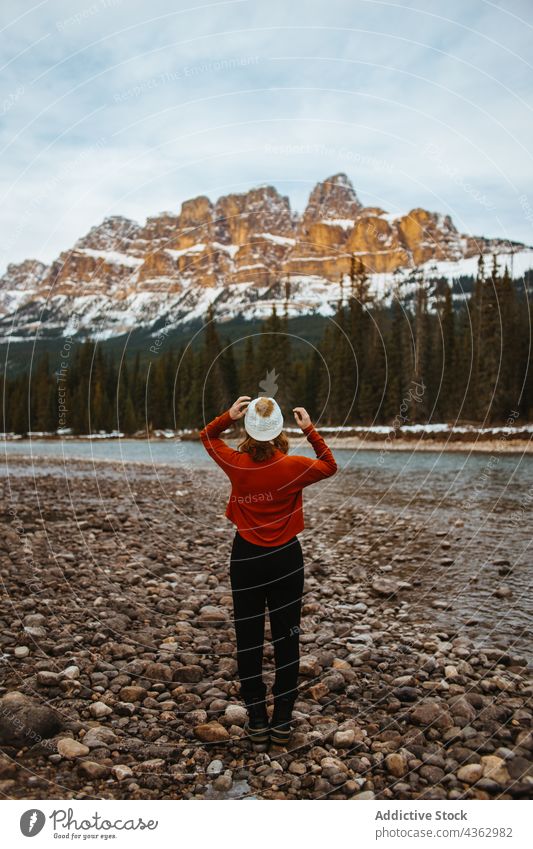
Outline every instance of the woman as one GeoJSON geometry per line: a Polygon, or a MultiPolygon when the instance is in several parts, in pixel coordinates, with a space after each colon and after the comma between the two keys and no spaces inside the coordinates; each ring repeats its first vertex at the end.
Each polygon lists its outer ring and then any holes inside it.
{"type": "Polygon", "coordinates": [[[248,709],[247,732],[256,750],[265,751],[269,741],[277,745],[286,745],[290,737],[292,711],[297,694],[297,680],[299,668],[299,632],[304,576],[302,550],[297,535],[304,527],[302,504],[302,488],[335,474],[337,467],[333,455],[311,422],[304,407],[293,408],[295,419],[315,451],[316,458],[288,454],[288,439],[284,433],[282,412],[274,399],[262,396],[250,402],[250,396],[240,396],[230,409],[210,422],[200,433],[203,444],[210,455],[229,477],[232,487],[225,515],[237,526],[229,562],[237,645],[237,656],[241,695],[248,709]],[[274,707],[270,728],[265,703],[266,689],[262,676],[265,606],[268,606],[275,660],[274,707]],[[221,433],[244,416],[246,436],[235,451],[220,438],[221,433]]]}

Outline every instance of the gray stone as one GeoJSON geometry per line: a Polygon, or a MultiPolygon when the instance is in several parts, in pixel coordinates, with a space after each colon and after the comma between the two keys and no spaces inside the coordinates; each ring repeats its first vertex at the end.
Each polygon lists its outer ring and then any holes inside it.
{"type": "Polygon", "coordinates": [[[348,748],[354,745],[355,741],[355,731],[351,729],[347,729],[349,730],[337,731],[334,735],[333,742],[334,748],[348,748]]]}
{"type": "Polygon", "coordinates": [[[14,656],[18,658],[23,658],[27,657],[30,653],[30,651],[29,647],[25,645],[20,645],[22,646],[16,646],[14,650],[14,656]]]}
{"type": "Polygon", "coordinates": [[[225,708],[225,717],[230,723],[241,727],[247,721],[248,715],[246,708],[240,705],[230,704],[225,708]]]}
{"type": "Polygon", "coordinates": [[[224,767],[223,762],[218,759],[213,759],[209,764],[206,771],[208,776],[218,776],[222,771],[224,767]]]}

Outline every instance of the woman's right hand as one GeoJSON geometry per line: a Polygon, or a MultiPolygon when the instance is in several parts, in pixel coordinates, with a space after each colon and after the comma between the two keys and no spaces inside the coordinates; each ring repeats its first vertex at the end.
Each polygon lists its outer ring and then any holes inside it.
{"type": "Polygon", "coordinates": [[[229,411],[230,416],[233,420],[237,420],[241,418],[245,415],[248,405],[251,399],[251,396],[240,396],[234,403],[231,407],[229,411]]]}
{"type": "Polygon", "coordinates": [[[309,415],[306,410],[302,407],[293,408],[293,411],[297,425],[303,430],[312,423],[309,415]]]}

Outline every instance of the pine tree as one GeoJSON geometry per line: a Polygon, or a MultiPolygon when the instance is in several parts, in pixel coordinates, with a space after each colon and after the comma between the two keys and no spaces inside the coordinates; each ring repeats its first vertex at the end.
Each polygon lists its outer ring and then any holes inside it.
{"type": "Polygon", "coordinates": [[[430,389],[432,376],[433,358],[431,325],[428,307],[427,285],[422,272],[416,274],[417,285],[414,324],[414,349],[412,353],[413,362],[411,382],[407,389],[406,396],[409,400],[409,419],[414,422],[426,421],[431,409],[430,400],[430,389]]]}
{"type": "Polygon", "coordinates": [[[140,354],[137,350],[135,357],[131,375],[131,397],[137,420],[142,427],[145,428],[145,382],[143,379],[143,374],[141,369],[140,354]]]}
{"type": "Polygon", "coordinates": [[[176,420],[178,428],[197,428],[201,420],[202,411],[201,406],[201,393],[197,391],[198,371],[198,361],[200,357],[195,355],[189,343],[183,351],[177,366],[178,403],[176,420]]]}
{"type": "Polygon", "coordinates": [[[95,351],[94,362],[91,377],[91,391],[90,395],[91,415],[91,426],[93,431],[107,430],[108,421],[107,412],[108,400],[105,393],[105,363],[102,351],[101,346],[97,346],[95,351]]]}
{"type": "Polygon", "coordinates": [[[499,319],[500,324],[501,352],[500,366],[494,401],[494,417],[498,421],[505,421],[509,416],[512,410],[516,409],[519,393],[516,364],[519,340],[517,331],[520,325],[517,319],[516,306],[516,294],[506,264],[503,277],[496,277],[496,284],[499,319]]]}
{"type": "Polygon", "coordinates": [[[303,365],[303,371],[302,380],[299,384],[298,390],[295,390],[295,397],[303,399],[301,403],[294,406],[304,406],[309,413],[313,421],[317,422],[324,417],[325,409],[325,403],[326,399],[321,390],[322,385],[321,374],[323,367],[322,359],[318,350],[313,348],[310,356],[303,365]]]}
{"type": "Polygon", "coordinates": [[[223,384],[224,388],[224,409],[228,409],[239,395],[239,384],[238,373],[235,361],[233,346],[228,337],[225,337],[223,346],[222,359],[223,384]]]}
{"type": "Polygon", "coordinates": [[[253,399],[257,391],[259,377],[257,373],[255,351],[254,340],[252,335],[248,335],[245,342],[243,359],[239,371],[239,387],[237,395],[250,395],[253,399]]]}
{"type": "Polygon", "coordinates": [[[168,403],[166,371],[164,355],[152,363],[150,370],[149,401],[149,413],[148,417],[154,428],[159,429],[165,428],[167,424],[167,407],[168,403]]]}
{"type": "Polygon", "coordinates": [[[476,310],[474,306],[474,296],[469,300],[467,300],[460,305],[456,319],[455,361],[457,365],[454,371],[454,379],[453,406],[451,411],[447,415],[447,419],[471,421],[475,420],[477,401],[475,395],[475,385],[473,380],[476,352],[476,336],[473,327],[473,321],[476,310]]]}
{"type": "Polygon", "coordinates": [[[390,319],[390,329],[387,335],[387,384],[385,408],[386,421],[394,420],[400,413],[402,405],[407,397],[407,384],[410,371],[409,354],[406,339],[408,320],[402,304],[401,293],[401,284],[397,283],[393,292],[390,319]]]}
{"type": "Polygon", "coordinates": [[[95,353],[95,343],[91,340],[87,340],[78,346],[71,355],[67,378],[67,396],[73,431],[78,434],[88,434],[92,429],[91,410],[91,374],[95,353]]]}
{"type": "Polygon", "coordinates": [[[55,432],[58,426],[52,379],[50,373],[49,355],[46,351],[38,362],[31,382],[30,405],[30,429],[34,431],[55,432]]]}
{"type": "Polygon", "coordinates": [[[349,334],[349,326],[346,308],[339,302],[336,313],[330,326],[329,348],[326,353],[326,364],[329,374],[329,390],[330,400],[328,405],[327,418],[328,424],[349,425],[355,420],[355,402],[359,379],[357,362],[349,334]]]}
{"type": "MultiPolygon", "coordinates": [[[[450,420],[455,414],[456,398],[456,342],[455,335],[456,329],[451,286],[445,281],[441,286],[441,296],[437,304],[441,334],[441,349],[442,353],[440,374],[441,378],[441,386],[439,395],[437,399],[437,415],[442,420],[450,420]]],[[[438,391],[436,386],[433,391],[438,391]]]]}
{"type": "Polygon", "coordinates": [[[214,309],[210,306],[205,319],[203,337],[203,346],[201,357],[203,375],[201,379],[201,388],[197,385],[201,395],[202,411],[202,416],[207,423],[223,412],[225,408],[227,397],[224,366],[221,353],[221,346],[214,318],[214,309]]]}
{"type": "Polygon", "coordinates": [[[318,367],[310,372],[308,368],[306,396],[315,395],[315,407],[323,411],[324,419],[326,424],[332,424],[334,419],[331,395],[331,370],[328,364],[332,359],[334,348],[334,323],[327,323],[321,339],[317,347],[317,353],[315,363],[318,367]]]}
{"type": "Polygon", "coordinates": [[[499,279],[499,268],[494,254],[490,278],[481,282],[481,295],[479,307],[478,365],[478,384],[475,388],[476,402],[476,417],[478,421],[493,421],[497,415],[494,405],[494,397],[497,384],[502,352],[502,342],[498,301],[499,279]]]}
{"type": "Polygon", "coordinates": [[[350,419],[357,422],[361,415],[361,405],[360,400],[361,394],[366,395],[365,391],[366,371],[368,364],[368,345],[369,323],[368,307],[370,302],[370,289],[368,277],[363,261],[352,254],[351,260],[350,283],[350,294],[348,303],[349,317],[349,337],[351,345],[351,355],[354,360],[354,367],[357,377],[357,386],[355,402],[350,419]]]}
{"type": "Polygon", "coordinates": [[[386,364],[386,344],[383,332],[383,317],[380,310],[375,309],[369,318],[370,326],[368,333],[368,341],[366,351],[366,361],[364,371],[364,378],[361,389],[359,403],[361,422],[365,424],[378,423],[383,423],[385,419],[386,364]]]}
{"type": "Polygon", "coordinates": [[[13,379],[8,396],[7,410],[11,413],[8,430],[18,434],[25,435],[31,430],[29,412],[31,404],[29,377],[27,372],[13,379]]]}
{"type": "Polygon", "coordinates": [[[262,323],[255,361],[256,372],[259,379],[259,392],[261,388],[261,383],[272,383],[275,389],[265,390],[269,394],[274,394],[282,409],[287,409],[294,405],[292,401],[293,392],[292,379],[291,346],[286,315],[279,318],[275,305],[270,316],[262,323]]]}
{"type": "Polygon", "coordinates": [[[138,422],[136,413],[131,396],[131,386],[130,373],[127,362],[123,361],[121,364],[119,381],[117,391],[117,420],[116,429],[130,436],[138,430],[138,422]]]}

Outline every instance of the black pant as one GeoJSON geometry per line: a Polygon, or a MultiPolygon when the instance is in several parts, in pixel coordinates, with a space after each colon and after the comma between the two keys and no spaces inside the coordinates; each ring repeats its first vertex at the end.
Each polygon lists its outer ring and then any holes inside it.
{"type": "Polygon", "coordinates": [[[255,545],[242,538],[237,531],[233,542],[230,565],[230,572],[237,644],[237,658],[242,697],[247,704],[265,698],[266,690],[262,676],[262,670],[265,616],[265,606],[268,606],[276,669],[273,695],[287,697],[293,704],[297,694],[297,680],[299,668],[299,636],[304,574],[302,547],[296,536],[283,545],[270,547],[255,545]]]}

